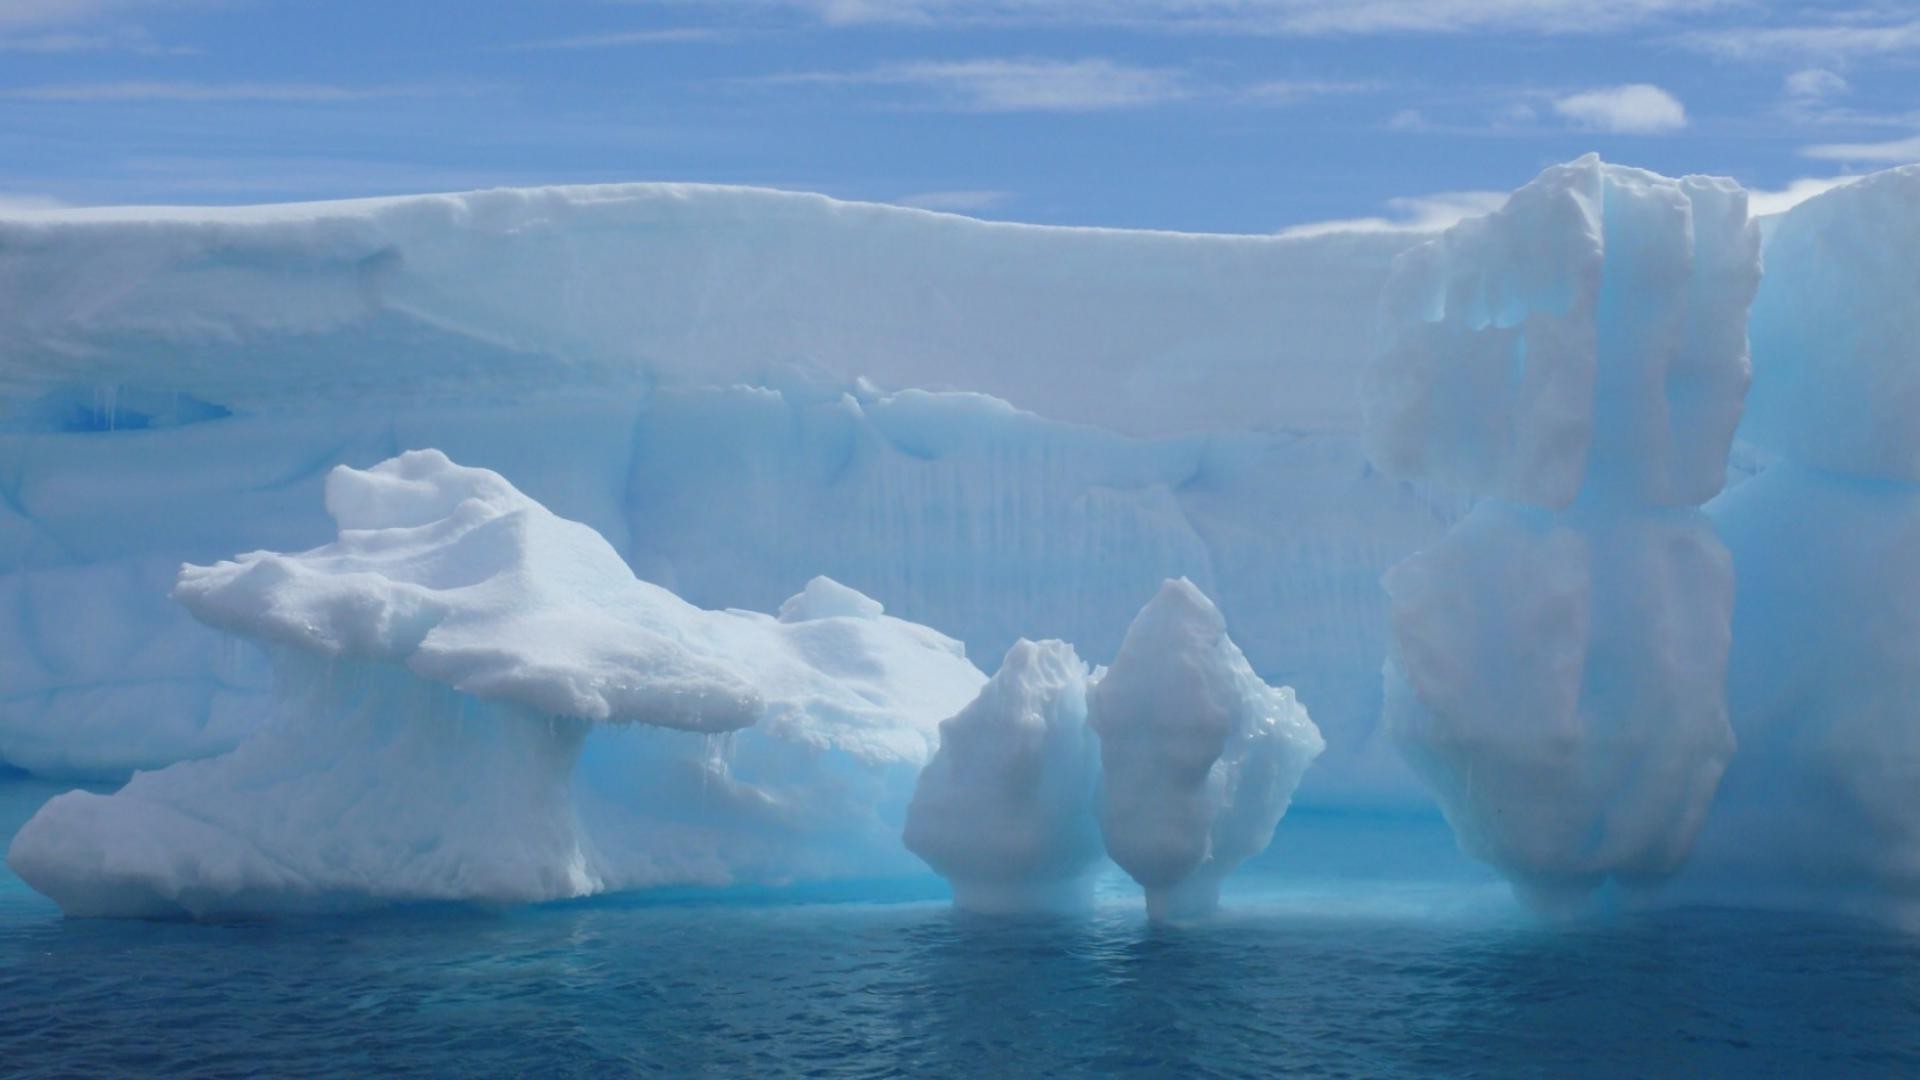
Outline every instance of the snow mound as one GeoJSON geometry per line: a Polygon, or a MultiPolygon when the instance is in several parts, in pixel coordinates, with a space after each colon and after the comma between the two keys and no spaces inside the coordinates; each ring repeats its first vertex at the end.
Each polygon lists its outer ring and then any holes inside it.
{"type": "Polygon", "coordinates": [[[1488,498],[1446,537],[1387,572],[1391,625],[1384,725],[1437,796],[1464,850],[1499,867],[1526,898],[1547,909],[1572,909],[1609,876],[1638,886],[1673,874],[1687,857],[1733,749],[1724,692],[1734,585],[1728,555],[1695,505],[1721,489],[1749,375],[1744,321],[1759,277],[1759,241],[1741,190],[1725,180],[1664,178],[1586,158],[1547,170],[1496,213],[1464,222],[1404,257],[1387,291],[1385,343],[1368,379],[1367,443],[1386,472],[1458,485],[1488,498]]]}
{"type": "MultiPolygon", "coordinates": [[[[230,754],[140,775],[114,796],[71,793],[51,801],[14,839],[8,864],[72,915],[136,915],[328,908],[392,900],[453,899],[510,902],[563,898],[659,877],[658,850],[604,855],[582,829],[571,789],[574,768],[594,726],[643,726],[683,740],[660,748],[662,761],[697,760],[724,785],[735,781],[694,736],[753,729],[758,754],[786,761],[787,793],[804,798],[811,783],[845,789],[861,775],[917,768],[930,753],[934,724],[974,694],[984,679],[956,642],[923,627],[874,614],[784,623],[760,613],[704,611],[638,579],[594,530],[556,517],[491,471],[461,467],[437,451],[415,451],[363,471],[339,468],[328,478],[327,507],[341,528],[336,542],[295,556],[258,552],[210,567],[183,567],[175,595],[204,620],[265,645],[275,660],[276,714],[230,754]],[[837,764],[809,774],[812,760],[837,764]]],[[[866,610],[831,583],[815,589],[866,610]]],[[[768,790],[738,783],[741,798],[768,790]]]]}
{"type": "Polygon", "coordinates": [[[1088,694],[1089,725],[1099,734],[1103,775],[1098,817],[1108,852],[1146,891],[1149,914],[1158,919],[1205,914],[1217,905],[1220,882],[1241,862],[1265,849],[1302,776],[1326,744],[1290,689],[1261,682],[1230,637],[1219,610],[1186,579],[1169,580],[1133,621],[1111,667],[1088,694]]]}
{"type": "Polygon", "coordinates": [[[905,845],[953,884],[956,907],[981,912],[1077,910],[1092,907],[1093,875],[1103,854],[1093,806],[1100,765],[1097,744],[1086,724],[1088,671],[1071,646],[1061,641],[1019,641],[1009,650],[1000,668],[972,703],[941,725],[941,747],[922,772],[906,817],[905,845]]]}
{"type": "Polygon", "coordinates": [[[1673,180],[1588,157],[1548,169],[1491,215],[1468,219],[1402,256],[1385,293],[1386,340],[1368,372],[1363,401],[1369,456],[1386,471],[1514,502],[1565,508],[1588,486],[1646,505],[1696,505],[1720,490],[1750,371],[1743,319],[1760,277],[1758,229],[1749,221],[1745,192],[1729,181],[1698,177],[1673,180]]]}

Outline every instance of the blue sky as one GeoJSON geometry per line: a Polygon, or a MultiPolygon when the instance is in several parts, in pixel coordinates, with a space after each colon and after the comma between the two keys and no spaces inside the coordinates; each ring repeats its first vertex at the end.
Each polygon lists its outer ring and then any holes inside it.
{"type": "Polygon", "coordinates": [[[1258,232],[1357,218],[1378,227],[1451,217],[1585,150],[1670,173],[1715,172],[1777,194],[1920,158],[1920,3],[1767,4],[1738,0],[492,0],[0,0],[0,202],[258,202],[539,183],[686,180],[778,186],[1036,222],[1258,232]]]}

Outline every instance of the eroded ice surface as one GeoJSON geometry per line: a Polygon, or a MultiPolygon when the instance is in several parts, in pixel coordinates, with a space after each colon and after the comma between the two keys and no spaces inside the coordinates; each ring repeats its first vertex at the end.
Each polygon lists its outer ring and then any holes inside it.
{"type": "Polygon", "coordinates": [[[1464,222],[1405,256],[1387,290],[1385,344],[1369,375],[1368,444],[1384,469],[1459,485],[1489,497],[1448,535],[1387,573],[1392,623],[1384,722],[1434,792],[1466,851],[1499,867],[1529,900],[1549,909],[1571,909],[1610,876],[1636,886],[1672,875],[1688,855],[1734,746],[1724,696],[1735,588],[1729,558],[1705,517],[1692,507],[1720,490],[1749,375],[1745,316],[1759,278],[1759,236],[1737,185],[1700,178],[1673,180],[1587,158],[1547,170],[1494,214],[1464,222]]]}
{"type": "Polygon", "coordinates": [[[904,843],[952,884],[956,907],[979,912],[1072,911],[1092,908],[1094,875],[1104,856],[1093,802],[1100,778],[1098,742],[1087,724],[1088,669],[1070,645],[1060,641],[1021,641],[1009,650],[999,669],[973,702],[941,725],[941,746],[921,774],[905,820],[904,843]]]}
{"type": "Polygon", "coordinates": [[[327,506],[340,531],[334,543],[292,556],[261,552],[182,571],[175,595],[203,620],[264,645],[276,661],[275,713],[229,754],[140,775],[112,796],[75,792],[53,799],[13,840],[8,864],[72,915],[130,915],[328,908],[394,900],[530,901],[582,895],[613,885],[806,874],[810,832],[863,830],[886,803],[856,789],[860,810],[834,815],[841,794],[867,775],[915,770],[931,752],[936,723],[974,695],[984,678],[951,638],[883,614],[875,602],[821,580],[788,605],[786,617],[698,610],[662,588],[637,580],[606,541],[586,526],[557,517],[489,471],[459,466],[437,451],[415,451],[364,471],[338,469],[328,477],[327,506]],[[716,790],[712,802],[795,799],[805,808],[781,821],[754,821],[680,793],[708,864],[675,843],[597,846],[577,807],[572,777],[592,725],[640,725],[674,737],[646,754],[648,768],[594,790],[598,820],[671,833],[674,791],[655,777],[693,763],[716,790]],[[778,770],[766,786],[736,772],[707,737],[751,727],[743,765],[778,770]],[[787,843],[795,851],[784,865],[769,854],[787,843]]]}
{"type": "Polygon", "coordinates": [[[1145,889],[1148,912],[1158,919],[1209,913],[1217,904],[1221,880],[1246,859],[1265,850],[1303,775],[1326,744],[1290,688],[1269,686],[1256,675],[1228,634],[1220,611],[1188,580],[1168,581],[1131,624],[1114,663],[1089,693],[1089,724],[1099,736],[1103,772],[1098,816],[1108,853],[1145,889]]]}

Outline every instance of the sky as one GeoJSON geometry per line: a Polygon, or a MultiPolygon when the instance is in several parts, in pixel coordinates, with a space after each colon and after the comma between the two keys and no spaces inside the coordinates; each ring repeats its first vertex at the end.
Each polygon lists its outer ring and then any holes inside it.
{"type": "Polygon", "coordinates": [[[1018,221],[1245,233],[1434,225],[1480,210],[1548,165],[1587,152],[1664,172],[1732,175],[1774,209],[1848,176],[1920,159],[1920,2],[1763,3],[1756,0],[0,0],[0,205],[271,202],[516,185],[663,180],[774,186],[1018,221]]]}

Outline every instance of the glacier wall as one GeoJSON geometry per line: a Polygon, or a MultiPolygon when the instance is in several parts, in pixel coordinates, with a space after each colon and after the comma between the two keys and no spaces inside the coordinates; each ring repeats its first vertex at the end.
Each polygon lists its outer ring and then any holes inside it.
{"type": "Polygon", "coordinates": [[[262,653],[225,643],[164,599],[175,568],[252,549],[302,550],[333,535],[320,503],[323,475],[427,445],[508,476],[534,499],[606,536],[639,574],[703,606],[771,610],[819,573],[964,640],[975,658],[999,657],[1019,636],[1071,639],[1091,662],[1111,660],[1128,620],[1166,578],[1186,576],[1214,598],[1260,676],[1297,689],[1330,742],[1302,800],[1419,798],[1373,732],[1386,630],[1377,577],[1464,512],[1465,500],[1380,477],[1359,453],[1357,377],[1378,292],[1404,236],[1212,237],[1016,226],[756,190],[638,185],[221,210],[67,211],[0,220],[0,762],[50,775],[112,777],[230,748],[261,710],[271,673],[262,653]]]}

